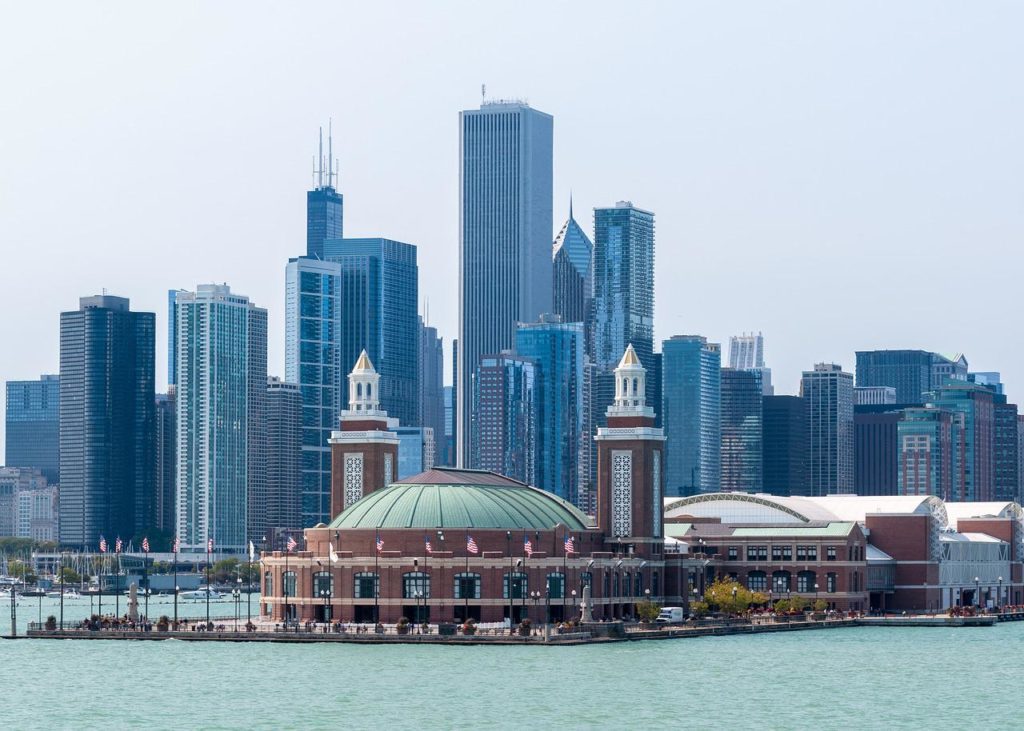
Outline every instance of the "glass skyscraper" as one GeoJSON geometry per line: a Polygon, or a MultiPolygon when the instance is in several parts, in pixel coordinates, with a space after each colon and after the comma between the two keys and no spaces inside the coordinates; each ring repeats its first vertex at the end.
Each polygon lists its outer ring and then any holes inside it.
{"type": "Polygon", "coordinates": [[[763,488],[763,450],[762,375],[760,371],[723,368],[721,372],[721,490],[757,492],[763,488]]]}
{"type": "Polygon", "coordinates": [[[963,463],[956,472],[961,476],[953,485],[954,501],[990,501],[995,499],[995,444],[996,434],[994,392],[987,387],[965,383],[950,383],[934,392],[929,400],[928,406],[948,410],[958,415],[962,424],[962,444],[963,463]]]}
{"type": "Polygon", "coordinates": [[[39,380],[25,381],[7,381],[6,386],[6,400],[5,465],[13,467],[33,467],[38,469],[50,484],[59,484],[59,425],[60,383],[58,375],[42,375],[39,380]]]}
{"type": "Polygon", "coordinates": [[[178,436],[176,485],[177,489],[176,535],[180,538],[182,551],[205,552],[211,538],[217,551],[245,552],[248,540],[259,538],[265,525],[266,487],[266,442],[267,340],[266,310],[254,306],[247,297],[233,293],[227,285],[199,285],[196,292],[180,292],[176,299],[178,343],[176,401],[178,436]]]}
{"type": "Polygon", "coordinates": [[[470,468],[489,470],[529,484],[535,484],[535,461],[537,452],[536,421],[534,406],[536,383],[536,365],[533,359],[506,353],[495,355],[484,355],[472,379],[473,421],[470,432],[472,463],[470,468]]]}
{"type": "Polygon", "coordinates": [[[420,421],[423,426],[432,429],[435,453],[432,455],[431,464],[448,464],[444,461],[445,443],[445,402],[443,380],[444,373],[443,342],[436,327],[427,326],[421,317],[419,323],[419,361],[420,365],[419,382],[419,409],[420,421]]]}
{"type": "Polygon", "coordinates": [[[95,550],[101,535],[112,541],[118,537],[127,540],[152,526],[153,514],[155,427],[155,314],[130,311],[128,298],[101,295],[81,298],[79,310],[61,313],[60,379],[60,539],[63,544],[95,550]]]}
{"type": "Polygon", "coordinates": [[[806,401],[798,396],[773,396],[762,397],[763,419],[763,466],[764,492],[781,496],[810,494],[807,467],[808,423],[806,401]]]}
{"type": "Polygon", "coordinates": [[[335,188],[336,173],[333,162],[332,139],[330,131],[328,137],[328,155],[324,158],[322,129],[321,127],[319,147],[319,167],[314,171],[317,176],[317,183],[313,190],[307,191],[307,248],[306,255],[311,258],[324,259],[323,244],[328,239],[338,239],[343,237],[343,197],[335,188]]]}
{"type": "Polygon", "coordinates": [[[265,515],[266,525],[261,535],[276,536],[281,530],[296,531],[302,529],[302,463],[303,451],[302,444],[303,430],[302,421],[304,406],[300,389],[296,384],[284,382],[276,377],[269,377],[267,383],[266,412],[267,438],[267,495],[265,515]]]}
{"type": "Polygon", "coordinates": [[[413,245],[382,238],[329,239],[324,245],[324,259],[341,265],[339,348],[342,371],[347,374],[364,348],[380,376],[380,408],[407,427],[420,425],[419,402],[419,341],[417,248],[413,245]]]}
{"type": "Polygon", "coordinates": [[[553,312],[561,316],[563,322],[588,322],[593,292],[593,245],[589,238],[573,217],[573,209],[570,201],[569,217],[555,239],[552,248],[553,284],[553,312]]]}
{"type": "Polygon", "coordinates": [[[721,410],[721,347],[697,335],[681,335],[662,342],[662,416],[666,436],[665,453],[665,472],[666,496],[685,496],[705,492],[714,492],[720,490],[721,410]]]}
{"type": "Polygon", "coordinates": [[[343,376],[355,361],[343,366],[341,358],[341,266],[337,263],[308,258],[290,259],[286,269],[285,345],[285,381],[298,385],[302,400],[302,463],[300,519],[295,527],[310,527],[321,522],[330,523],[331,463],[330,435],[338,427],[342,401],[343,376]]]}
{"type": "Polygon", "coordinates": [[[472,377],[484,356],[513,348],[517,322],[535,322],[541,314],[552,312],[552,170],[553,118],[521,102],[495,101],[460,113],[460,209],[458,375],[456,389],[458,464],[469,466],[470,429],[473,418],[472,377]]]}
{"type": "Polygon", "coordinates": [[[557,317],[547,316],[538,323],[520,324],[516,334],[516,351],[518,355],[532,359],[535,364],[534,419],[537,454],[534,460],[534,485],[579,505],[581,489],[589,483],[592,435],[585,433],[584,409],[585,361],[584,326],[581,322],[561,323],[557,317]]]}
{"type": "Polygon", "coordinates": [[[814,370],[804,372],[802,376],[800,394],[806,400],[808,412],[808,451],[809,489],[811,497],[833,494],[851,494],[854,490],[854,435],[853,376],[836,364],[820,363],[814,366],[814,370]]]}

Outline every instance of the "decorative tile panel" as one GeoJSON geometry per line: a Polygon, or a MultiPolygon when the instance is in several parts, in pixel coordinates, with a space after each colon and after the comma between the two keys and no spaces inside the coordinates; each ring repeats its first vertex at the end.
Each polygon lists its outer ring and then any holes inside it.
{"type": "Polygon", "coordinates": [[[361,452],[354,454],[346,454],[344,462],[344,507],[348,508],[363,497],[363,456],[361,452]]]}
{"type": "Polygon", "coordinates": [[[612,534],[616,537],[632,535],[632,451],[617,450],[612,452],[612,534]]]}

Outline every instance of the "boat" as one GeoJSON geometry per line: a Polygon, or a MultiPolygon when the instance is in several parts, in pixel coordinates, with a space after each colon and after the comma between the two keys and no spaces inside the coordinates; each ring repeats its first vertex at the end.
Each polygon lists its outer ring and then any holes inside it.
{"type": "MultiPolygon", "coordinates": [[[[78,591],[74,589],[70,589],[63,592],[63,598],[65,601],[78,599],[82,598],[82,595],[78,593],[78,591]]],[[[58,591],[49,591],[45,594],[47,598],[60,599],[62,595],[62,591],[56,590],[58,591]]]]}
{"type": "Polygon", "coordinates": [[[205,601],[208,597],[211,600],[223,599],[225,595],[211,589],[198,589],[198,590],[182,592],[178,595],[180,599],[187,600],[205,601]]]}

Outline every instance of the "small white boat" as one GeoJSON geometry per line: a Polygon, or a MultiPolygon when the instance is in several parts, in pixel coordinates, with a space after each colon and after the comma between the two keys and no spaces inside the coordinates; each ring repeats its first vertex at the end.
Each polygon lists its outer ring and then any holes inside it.
{"type": "MultiPolygon", "coordinates": [[[[78,590],[71,589],[63,591],[63,597],[64,601],[80,599],[83,596],[76,591],[78,590]]],[[[49,591],[45,594],[47,598],[60,599],[62,595],[62,591],[56,590],[58,591],[49,591]]]]}
{"type": "Polygon", "coordinates": [[[226,596],[211,589],[200,589],[192,591],[180,592],[179,597],[184,600],[206,601],[208,597],[211,600],[217,600],[226,596]]]}

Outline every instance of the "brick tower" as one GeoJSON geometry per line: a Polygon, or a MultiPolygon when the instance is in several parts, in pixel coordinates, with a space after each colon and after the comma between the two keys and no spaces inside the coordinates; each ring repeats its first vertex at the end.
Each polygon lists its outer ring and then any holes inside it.
{"type": "Polygon", "coordinates": [[[607,427],[599,428],[595,438],[597,442],[597,514],[598,524],[609,542],[630,545],[636,555],[658,556],[662,553],[663,481],[662,475],[664,438],[663,430],[654,426],[655,416],[653,409],[645,404],[645,384],[646,372],[630,343],[615,372],[615,401],[607,410],[607,427]]]}
{"type": "Polygon", "coordinates": [[[392,429],[398,426],[397,419],[391,419],[379,407],[379,376],[364,349],[349,376],[349,408],[340,413],[340,431],[333,432],[330,439],[332,460],[331,514],[332,518],[364,496],[393,482],[398,458],[398,436],[392,429]]]}

